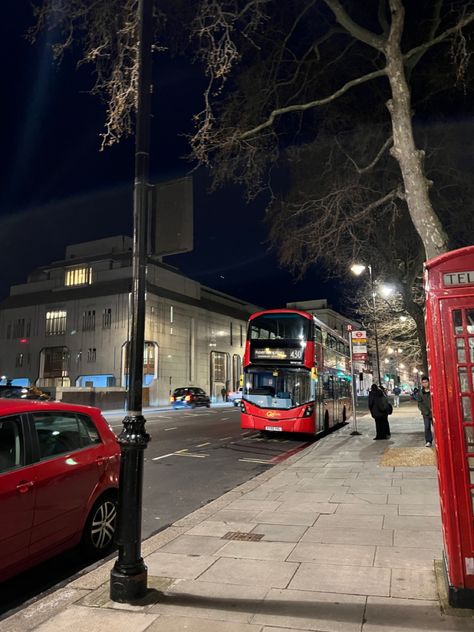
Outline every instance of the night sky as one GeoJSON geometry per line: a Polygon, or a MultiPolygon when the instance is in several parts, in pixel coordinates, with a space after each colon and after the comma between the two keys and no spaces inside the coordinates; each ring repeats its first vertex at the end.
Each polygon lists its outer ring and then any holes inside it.
{"type": "MultiPolygon", "coordinates": [[[[10,285],[23,282],[34,268],[62,258],[68,244],[120,234],[132,234],[133,139],[128,139],[103,152],[99,151],[105,111],[99,99],[86,93],[92,84],[91,68],[85,67],[77,71],[75,55],[67,54],[60,67],[54,65],[46,34],[33,46],[23,36],[33,20],[29,0],[4,0],[2,5],[4,18],[0,26],[0,38],[3,48],[2,133],[0,205],[0,299],[8,295],[10,285]]],[[[263,222],[265,199],[247,205],[241,190],[235,186],[209,195],[206,171],[195,172],[195,245],[192,253],[165,259],[184,273],[206,285],[266,307],[280,306],[288,301],[328,298],[336,307],[340,301],[335,280],[327,281],[323,271],[313,268],[303,281],[295,282],[289,272],[280,268],[275,254],[269,251],[263,222]]],[[[201,108],[201,96],[204,82],[199,70],[183,59],[170,59],[155,53],[154,59],[155,89],[151,162],[152,180],[163,180],[183,175],[193,167],[181,157],[188,153],[187,141],[182,135],[191,131],[191,116],[201,108]]]]}

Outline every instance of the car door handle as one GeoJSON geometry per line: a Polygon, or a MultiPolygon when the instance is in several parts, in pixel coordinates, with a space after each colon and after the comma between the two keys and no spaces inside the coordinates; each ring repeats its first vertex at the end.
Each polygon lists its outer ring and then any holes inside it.
{"type": "Polygon", "coordinates": [[[28,492],[34,485],[34,482],[30,481],[29,482],[25,481],[20,481],[16,488],[18,492],[23,494],[28,492]]]}

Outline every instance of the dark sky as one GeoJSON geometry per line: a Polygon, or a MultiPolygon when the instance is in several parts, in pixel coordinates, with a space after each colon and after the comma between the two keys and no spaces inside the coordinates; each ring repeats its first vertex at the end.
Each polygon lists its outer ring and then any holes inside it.
{"type": "MultiPolygon", "coordinates": [[[[35,46],[26,41],[24,35],[32,20],[30,2],[25,0],[4,0],[0,37],[3,46],[2,63],[3,87],[2,106],[0,214],[0,299],[8,295],[9,285],[25,282],[28,273],[38,266],[63,258],[65,245],[118,234],[131,234],[132,218],[133,140],[129,139],[103,152],[99,151],[105,109],[99,99],[86,93],[92,84],[91,69],[76,70],[74,57],[68,54],[60,67],[54,65],[46,34],[35,46]]],[[[277,306],[289,301],[327,297],[337,303],[334,282],[323,284],[324,275],[315,269],[297,284],[288,271],[280,268],[274,253],[268,252],[263,216],[264,199],[247,206],[239,188],[229,188],[210,195],[206,173],[200,170],[195,176],[195,245],[194,252],[166,259],[188,275],[212,287],[264,306],[277,306]]],[[[186,140],[182,135],[191,130],[191,117],[200,108],[203,80],[198,70],[182,59],[167,60],[163,55],[154,54],[155,94],[151,156],[152,177],[161,180],[185,174],[192,166],[182,158],[188,151],[186,140]]]]}

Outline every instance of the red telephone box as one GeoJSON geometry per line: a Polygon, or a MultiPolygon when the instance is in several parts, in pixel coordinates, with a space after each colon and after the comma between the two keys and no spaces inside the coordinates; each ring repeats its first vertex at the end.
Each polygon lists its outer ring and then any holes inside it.
{"type": "Polygon", "coordinates": [[[438,463],[438,477],[440,493],[447,583],[450,603],[456,607],[474,608],[474,245],[446,253],[425,263],[426,319],[426,329],[434,428],[438,463]]]}

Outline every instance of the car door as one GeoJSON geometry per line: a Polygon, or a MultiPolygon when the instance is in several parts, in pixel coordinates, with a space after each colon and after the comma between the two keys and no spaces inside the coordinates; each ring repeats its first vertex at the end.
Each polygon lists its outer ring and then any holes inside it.
{"type": "Polygon", "coordinates": [[[0,580],[8,575],[8,569],[19,569],[29,556],[29,548],[30,534],[32,526],[36,492],[32,474],[33,467],[28,465],[29,453],[26,428],[22,415],[0,417],[0,552],[0,580]]]}
{"type": "Polygon", "coordinates": [[[35,471],[36,501],[30,550],[32,555],[38,554],[48,549],[56,547],[69,540],[79,538],[90,498],[106,468],[106,450],[97,432],[95,440],[90,438],[84,428],[83,415],[63,411],[53,412],[32,412],[31,417],[37,437],[38,453],[39,460],[35,471]]]}

